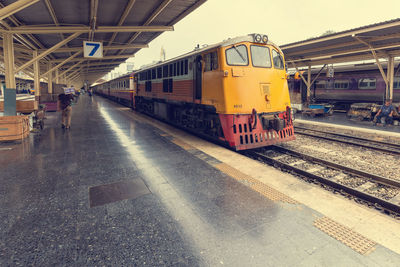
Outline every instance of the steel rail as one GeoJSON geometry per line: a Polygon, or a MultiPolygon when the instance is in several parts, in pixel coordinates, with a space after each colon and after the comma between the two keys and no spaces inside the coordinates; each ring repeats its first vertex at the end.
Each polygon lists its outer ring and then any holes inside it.
{"type": "Polygon", "coordinates": [[[368,148],[397,155],[400,155],[400,145],[381,141],[370,140],[368,139],[340,134],[326,132],[318,130],[311,129],[298,127],[295,127],[295,133],[312,137],[315,137],[331,141],[334,141],[352,145],[368,148]],[[359,143],[332,137],[324,136],[317,134],[307,133],[301,130],[317,132],[323,134],[336,136],[360,141],[365,142],[372,144],[377,144],[375,145],[371,145],[359,143]],[[391,148],[379,147],[379,145],[383,145],[391,148]]]}
{"type": "Polygon", "coordinates": [[[273,148],[281,152],[303,158],[304,159],[313,162],[322,164],[338,170],[347,172],[354,175],[362,176],[370,180],[387,185],[392,186],[398,187],[400,190],[400,181],[398,181],[390,179],[380,176],[365,172],[364,171],[352,168],[339,164],[329,161],[325,160],[295,151],[290,149],[275,145],[274,144],[273,148]]]}
{"type": "MultiPolygon", "coordinates": [[[[369,194],[348,186],[338,183],[334,181],[315,174],[280,161],[259,152],[250,151],[244,153],[254,158],[258,159],[285,170],[290,171],[304,177],[313,179],[321,183],[329,186],[342,192],[349,194],[358,198],[366,201],[375,206],[378,205],[382,208],[388,211],[400,214],[400,206],[388,201],[369,194]]],[[[282,152],[280,153],[287,154],[282,152]]],[[[275,148],[275,146],[271,148],[275,148]]]]}

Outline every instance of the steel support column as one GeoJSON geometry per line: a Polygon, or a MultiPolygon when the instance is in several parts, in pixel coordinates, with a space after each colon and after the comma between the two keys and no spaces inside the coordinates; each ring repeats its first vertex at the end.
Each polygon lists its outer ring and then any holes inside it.
{"type": "MultiPolygon", "coordinates": [[[[51,71],[48,74],[48,93],[51,94],[53,93],[53,72],[51,71]]],[[[52,67],[52,63],[49,62],[48,65],[48,70],[51,70],[52,67]]]]}
{"type": "Polygon", "coordinates": [[[3,33],[4,45],[4,58],[5,76],[5,80],[6,88],[4,91],[4,115],[9,116],[16,116],[16,86],[14,68],[14,57],[13,38],[13,34],[7,33],[3,33]]]}
{"type": "Polygon", "coordinates": [[[394,75],[394,58],[393,56],[389,56],[388,60],[387,71],[387,78],[388,84],[386,88],[386,99],[393,101],[393,93],[394,75]]]}
{"type": "MultiPolygon", "coordinates": [[[[37,60],[33,62],[34,70],[34,84],[35,96],[38,97],[40,96],[40,72],[39,61],[37,60]]],[[[33,58],[37,58],[38,56],[38,52],[39,51],[35,50],[33,52],[33,58]]]]}
{"type": "Polygon", "coordinates": [[[14,66],[14,57],[13,38],[13,34],[8,33],[4,33],[3,35],[4,41],[4,55],[5,75],[5,79],[6,87],[11,89],[15,89],[16,87],[15,79],[14,66]]]}
{"type": "Polygon", "coordinates": [[[307,106],[308,106],[310,102],[311,90],[311,66],[308,66],[307,81],[307,106]]]}
{"type": "Polygon", "coordinates": [[[55,69],[55,83],[58,84],[59,84],[59,70],[57,69],[55,69]]]}

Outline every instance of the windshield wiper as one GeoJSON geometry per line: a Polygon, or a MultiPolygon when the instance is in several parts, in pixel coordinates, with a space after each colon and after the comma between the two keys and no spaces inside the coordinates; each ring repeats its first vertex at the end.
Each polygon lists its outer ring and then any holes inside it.
{"type": "Polygon", "coordinates": [[[246,62],[246,60],[242,54],[240,52],[234,44],[233,47],[235,50],[239,55],[243,61],[244,62],[246,62]]]}

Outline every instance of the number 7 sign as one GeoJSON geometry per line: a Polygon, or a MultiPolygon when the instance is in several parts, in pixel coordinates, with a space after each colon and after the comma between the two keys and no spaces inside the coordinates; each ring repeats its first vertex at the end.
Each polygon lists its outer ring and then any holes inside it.
{"type": "Polygon", "coordinates": [[[84,57],[89,58],[102,58],[103,56],[103,47],[102,42],[98,42],[84,41],[83,43],[84,53],[84,57]]]}

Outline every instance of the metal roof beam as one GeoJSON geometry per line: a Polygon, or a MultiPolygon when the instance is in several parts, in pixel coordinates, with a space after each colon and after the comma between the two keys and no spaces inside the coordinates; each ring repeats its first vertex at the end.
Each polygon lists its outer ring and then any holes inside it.
{"type": "Polygon", "coordinates": [[[74,75],[79,72],[82,68],[82,67],[79,68],[71,73],[72,74],[66,75],[66,79],[69,79],[74,75]]]}
{"type": "MultiPolygon", "coordinates": [[[[122,45],[106,46],[102,49],[106,51],[111,50],[130,49],[144,48],[148,48],[148,45],[146,44],[132,44],[128,45],[122,45]]],[[[71,52],[82,51],[83,49],[83,47],[70,47],[68,48],[60,48],[54,51],[53,53],[66,53],[71,52]]],[[[45,51],[47,50],[41,49],[38,51],[45,51]]],[[[1,41],[0,44],[1,46],[1,41]]]]}
{"type": "Polygon", "coordinates": [[[83,52],[81,51],[79,51],[75,53],[71,56],[66,59],[65,59],[59,64],[49,70],[42,75],[43,76],[45,76],[50,72],[54,71],[58,69],[63,65],[70,61],[76,57],[83,52]]]}
{"type": "MultiPolygon", "coordinates": [[[[372,60],[374,59],[372,54],[368,53],[369,54],[355,55],[351,56],[337,57],[318,60],[311,61],[309,60],[304,61],[298,60],[300,61],[294,61],[298,67],[306,67],[312,64],[312,66],[317,66],[327,64],[333,64],[351,62],[366,60],[372,60]]],[[[399,51],[395,54],[396,53],[391,54],[395,56],[400,56],[400,51],[399,51]]],[[[378,54],[379,57],[383,57],[383,55],[378,54]]]]}
{"type": "MultiPolygon", "coordinates": [[[[331,45],[327,46],[320,46],[315,48],[302,50],[300,52],[303,55],[309,53],[324,51],[337,48],[343,48],[344,44],[340,42],[340,44],[331,45]]],[[[378,41],[387,40],[396,38],[400,38],[400,34],[398,33],[394,33],[396,34],[391,34],[383,36],[373,37],[357,36],[360,38],[367,38],[369,43],[375,42],[378,41]]],[[[348,42],[344,45],[348,47],[359,44],[361,43],[358,41],[351,41],[353,42],[348,42]]],[[[291,52],[293,53],[284,53],[286,58],[289,58],[293,56],[298,55],[299,52],[291,52]]],[[[284,48],[281,50],[285,50],[288,48],[284,48]]]]}
{"type": "MultiPolygon", "coordinates": [[[[57,27],[51,26],[20,26],[18,27],[12,27],[8,30],[0,29],[0,32],[4,32],[20,34],[41,34],[76,33],[89,33],[92,29],[87,26],[61,26],[57,27]]],[[[173,26],[100,26],[94,31],[99,33],[118,32],[156,32],[173,31],[173,26]]]]}
{"type": "Polygon", "coordinates": [[[39,1],[40,0],[19,0],[17,1],[4,7],[5,8],[0,9],[0,20],[2,20],[25,8],[39,1]]]}
{"type": "Polygon", "coordinates": [[[97,28],[97,20],[98,4],[98,0],[91,0],[90,16],[89,21],[89,25],[91,29],[91,30],[89,33],[89,40],[93,41],[94,37],[94,33],[96,28],[97,28]]]}
{"type": "MultiPolygon", "coordinates": [[[[130,0],[127,5],[118,23],[118,26],[123,26],[121,25],[125,22],[126,18],[130,12],[133,6],[136,1],[137,0],[130,0]]],[[[115,39],[117,35],[117,32],[114,32],[112,36],[108,42],[108,46],[109,44],[110,46],[115,39]]]]}
{"type": "MultiPolygon", "coordinates": [[[[51,0],[45,0],[45,3],[52,18],[54,23],[55,23],[56,26],[59,26],[59,22],[53,7],[50,1],[51,0]]],[[[63,41],[65,38],[63,34],[61,33],[60,32],[60,36],[63,41]]],[[[64,46],[68,47],[67,45],[64,46]]]]}
{"type": "Polygon", "coordinates": [[[376,61],[378,67],[380,71],[384,81],[385,81],[386,86],[387,88],[388,82],[387,77],[380,62],[375,50],[373,46],[370,44],[358,37],[354,35],[352,37],[354,38],[368,47],[369,47],[369,49],[373,55],[376,61]]]}
{"type": "Polygon", "coordinates": [[[349,37],[365,33],[374,31],[388,28],[393,27],[400,26],[400,21],[396,21],[390,23],[379,25],[369,27],[361,29],[356,30],[352,30],[336,34],[334,34],[324,37],[313,39],[312,40],[295,43],[281,46],[280,48],[283,49],[288,49],[306,45],[327,41],[344,37],[349,37]]]}
{"type": "MultiPolygon", "coordinates": [[[[36,39],[32,34],[26,34],[27,36],[32,42],[31,42],[26,38],[24,36],[20,35],[17,34],[16,39],[21,39],[23,44],[27,45],[27,47],[34,50],[38,48],[44,48],[43,44],[36,39]]],[[[13,15],[8,18],[15,26],[20,26],[23,24],[18,20],[17,20],[13,15]]],[[[5,21],[0,20],[0,23],[4,25],[8,31],[11,27],[5,21]]],[[[1,3],[0,2],[0,7],[3,8],[5,8],[5,6],[1,3]]]]}
{"type": "MultiPolygon", "coordinates": [[[[143,25],[142,27],[146,27],[148,25],[164,10],[172,0],[164,0],[161,4],[149,17],[143,25]]],[[[140,33],[144,31],[138,31],[129,39],[128,44],[132,43],[140,34],[140,33]]],[[[119,54],[123,52],[123,50],[122,50],[117,53],[119,54]]]]}
{"type": "Polygon", "coordinates": [[[50,48],[45,52],[44,52],[31,60],[30,60],[24,64],[16,70],[18,72],[34,63],[44,57],[50,54],[55,50],[60,47],[72,40],[79,36],[81,34],[79,33],[74,33],[64,40],[55,45],[51,48],[50,48]]]}
{"type": "MultiPolygon", "coordinates": [[[[344,56],[346,55],[359,53],[368,52],[372,49],[370,48],[364,48],[360,49],[353,49],[345,50],[342,52],[335,52],[323,54],[322,56],[318,56],[312,57],[312,56],[304,58],[295,59],[295,58],[286,57],[288,60],[295,61],[316,60],[327,58],[330,58],[336,56],[344,56]]],[[[384,45],[373,47],[373,50],[383,50],[387,49],[400,47],[400,42],[395,44],[384,45]]]]}
{"type": "MultiPolygon", "coordinates": [[[[14,43],[14,50],[17,51],[23,52],[26,53],[30,53],[31,55],[32,51],[32,50],[27,49],[25,46],[14,43]]],[[[0,40],[0,47],[4,48],[2,47],[4,47],[3,41],[0,40]]]]}
{"type": "Polygon", "coordinates": [[[77,62],[77,63],[71,66],[66,70],[60,73],[59,75],[62,76],[73,69],[81,64],[83,64],[83,62],[77,62]]]}
{"type": "MultiPolygon", "coordinates": [[[[92,66],[83,65],[81,66],[83,70],[90,71],[107,70],[111,70],[115,68],[117,66],[106,66],[108,67],[104,66],[105,67],[101,66],[96,66],[98,67],[92,66]]],[[[74,66],[74,67],[64,72],[69,72],[74,70],[75,68],[76,70],[76,66],[74,66]]]]}
{"type": "Polygon", "coordinates": [[[92,63],[88,63],[89,66],[111,66],[109,67],[113,66],[113,67],[117,66],[123,62],[119,62],[113,61],[115,62],[104,62],[92,63]]]}
{"type": "MultiPolygon", "coordinates": [[[[133,55],[118,55],[114,56],[106,56],[102,58],[77,58],[71,61],[78,61],[95,60],[102,60],[119,59],[126,59],[130,57],[133,57],[133,55]]],[[[49,61],[53,63],[61,62],[64,60],[62,59],[56,59],[54,60],[49,61]]]]}

